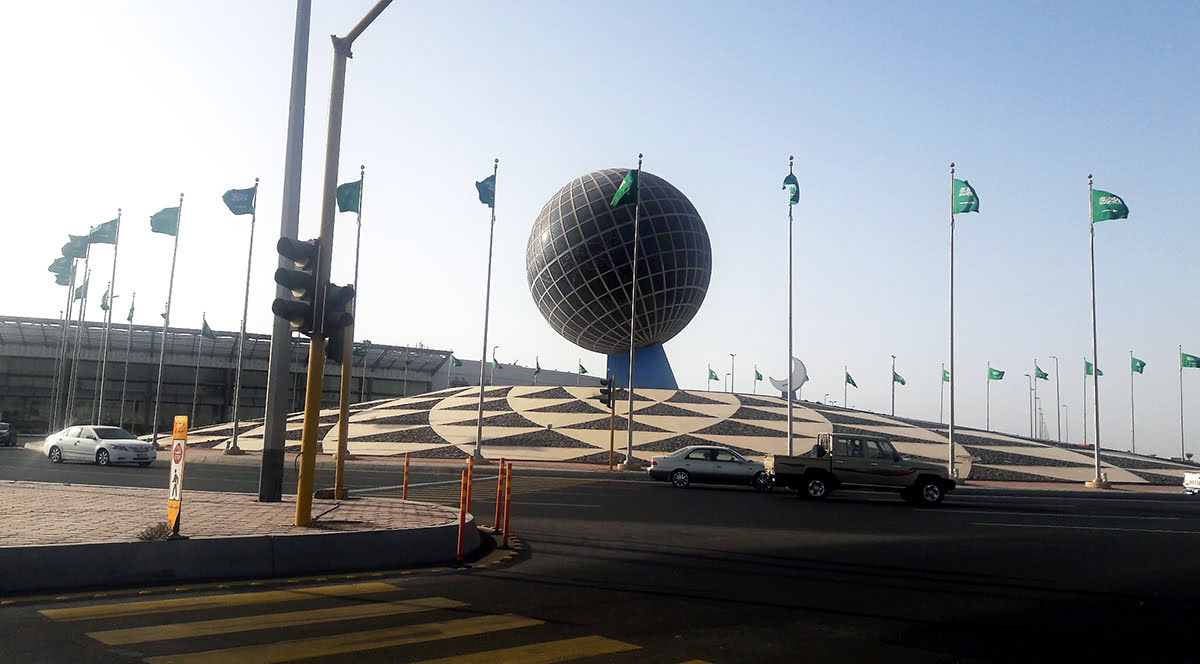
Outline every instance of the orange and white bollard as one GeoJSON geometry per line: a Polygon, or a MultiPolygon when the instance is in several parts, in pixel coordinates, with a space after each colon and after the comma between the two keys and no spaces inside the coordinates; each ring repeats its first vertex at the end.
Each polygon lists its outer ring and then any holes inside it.
{"type": "Polygon", "coordinates": [[[457,560],[460,562],[464,560],[465,534],[468,495],[468,471],[464,468],[461,472],[460,497],[459,524],[457,547],[457,560]]]}
{"type": "Polygon", "coordinates": [[[467,467],[466,494],[466,507],[469,512],[472,504],[473,483],[474,456],[468,458],[467,467]]]}
{"type": "Polygon", "coordinates": [[[405,452],[405,458],[403,478],[403,483],[402,500],[408,500],[409,471],[410,465],[410,454],[405,452]]]}
{"type": "Polygon", "coordinates": [[[507,467],[505,483],[505,501],[503,532],[503,542],[502,546],[507,547],[509,538],[510,528],[511,504],[511,492],[512,464],[508,462],[507,467]]]}
{"type": "Polygon", "coordinates": [[[495,506],[494,527],[494,532],[501,532],[504,493],[506,464],[504,458],[501,458],[497,481],[497,486],[495,506]]]}

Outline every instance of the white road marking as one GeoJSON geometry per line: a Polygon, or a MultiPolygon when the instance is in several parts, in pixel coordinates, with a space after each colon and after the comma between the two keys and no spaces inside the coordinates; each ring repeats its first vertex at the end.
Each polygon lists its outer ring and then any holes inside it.
{"type": "Polygon", "coordinates": [[[1025,512],[961,509],[931,509],[916,509],[920,512],[950,514],[978,514],[1001,515],[1011,515],[1041,517],[1090,518],[1153,520],[1181,520],[1181,517],[1146,516],[1136,515],[1100,515],[1078,514],[1025,512]]]}
{"type": "Polygon", "coordinates": [[[1054,524],[1031,524],[997,523],[976,522],[971,525],[998,527],[1025,528],[1057,528],[1091,530],[1125,532],[1157,533],[1166,534],[1179,534],[1200,535],[1200,531],[1173,530],[1155,529],[1143,529],[1108,527],[1090,526],[1077,526],[1054,524]]]}

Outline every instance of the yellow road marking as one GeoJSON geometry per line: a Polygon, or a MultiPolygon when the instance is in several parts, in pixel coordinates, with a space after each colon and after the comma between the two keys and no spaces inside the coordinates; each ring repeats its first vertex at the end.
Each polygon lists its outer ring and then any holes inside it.
{"type": "Polygon", "coordinates": [[[241,593],[100,605],[92,606],[43,610],[39,612],[52,620],[70,621],[138,615],[170,611],[189,610],[304,600],[310,596],[350,596],[398,590],[395,586],[381,582],[344,584],[297,589],[241,593]]]}
{"type": "Polygon", "coordinates": [[[305,611],[299,611],[224,619],[157,625],[145,627],[89,632],[88,636],[108,645],[120,645],[250,631],[394,615],[434,610],[466,607],[466,603],[437,597],[381,603],[372,603],[305,611]]]}
{"type": "Polygon", "coordinates": [[[639,649],[639,646],[592,635],[583,637],[539,643],[529,645],[428,660],[414,664],[554,664],[571,660],[639,649]]]}
{"type": "Polygon", "coordinates": [[[484,616],[303,639],[269,644],[146,658],[147,664],[266,664],[341,654],[480,634],[543,624],[538,620],[509,614],[484,616]]]}

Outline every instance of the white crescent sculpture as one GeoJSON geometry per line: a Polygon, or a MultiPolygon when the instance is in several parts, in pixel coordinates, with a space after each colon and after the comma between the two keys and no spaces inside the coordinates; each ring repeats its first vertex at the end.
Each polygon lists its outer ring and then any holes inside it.
{"type": "MultiPolygon", "coordinates": [[[[792,397],[794,398],[795,394],[808,379],[807,371],[805,366],[802,361],[795,357],[792,357],[791,380],[793,390],[792,397]]],[[[787,393],[788,389],[787,381],[781,381],[774,378],[769,378],[770,382],[776,389],[782,393],[787,393]]]]}

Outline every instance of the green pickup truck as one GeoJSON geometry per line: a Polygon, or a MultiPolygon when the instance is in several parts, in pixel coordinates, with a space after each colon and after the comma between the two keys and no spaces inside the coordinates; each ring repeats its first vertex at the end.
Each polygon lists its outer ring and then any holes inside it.
{"type": "Polygon", "coordinates": [[[898,492],[907,502],[918,505],[939,505],[947,492],[956,488],[956,482],[947,475],[946,468],[942,465],[906,458],[899,454],[888,439],[854,434],[822,433],[810,451],[794,456],[768,455],[765,465],[776,486],[785,486],[796,490],[803,498],[824,499],[840,487],[849,487],[898,492]]]}

